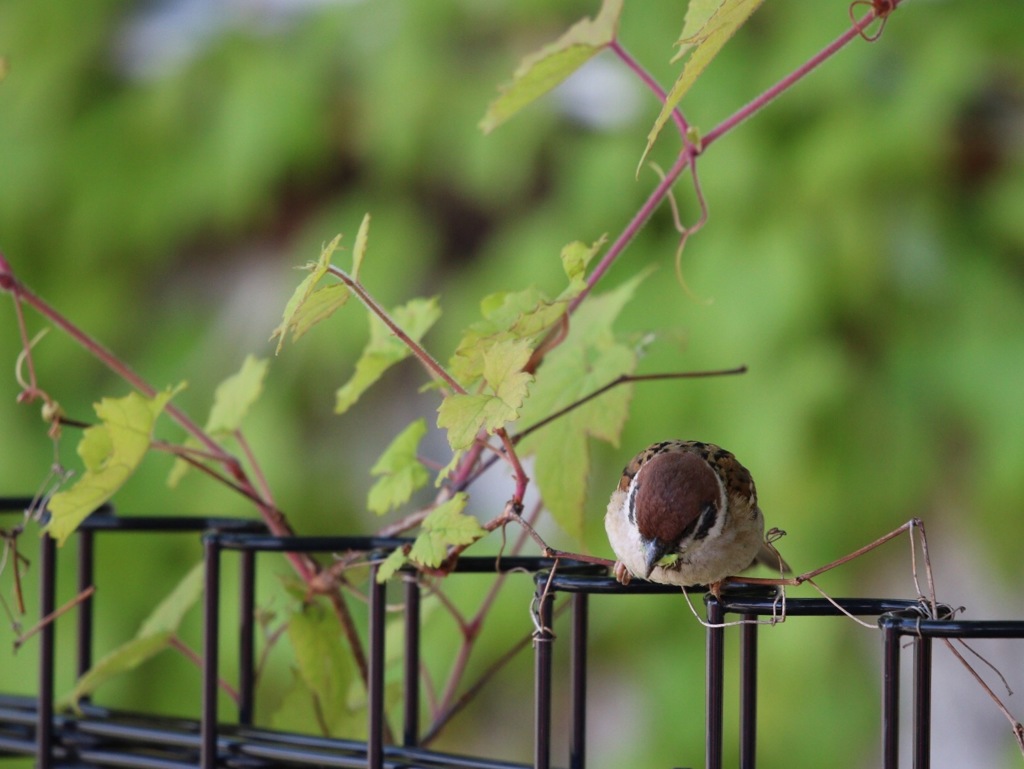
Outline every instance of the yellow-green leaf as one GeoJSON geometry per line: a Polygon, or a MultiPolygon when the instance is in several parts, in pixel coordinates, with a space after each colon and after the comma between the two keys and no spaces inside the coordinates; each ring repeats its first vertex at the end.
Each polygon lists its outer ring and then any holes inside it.
{"type": "Polygon", "coordinates": [[[311,326],[327,317],[335,311],[347,300],[349,292],[346,287],[340,284],[333,284],[325,288],[332,289],[325,295],[320,295],[307,309],[305,306],[315,292],[319,293],[316,287],[319,282],[328,271],[333,253],[338,249],[342,235],[339,234],[322,249],[319,259],[306,265],[310,273],[298,286],[286,304],[281,322],[272,333],[270,339],[278,338],[276,352],[279,353],[289,330],[293,331],[293,341],[309,330],[311,326]],[[345,291],[338,291],[338,285],[345,291]]]}
{"type": "MultiPolygon", "coordinates": [[[[246,414],[262,393],[263,385],[269,364],[268,360],[248,355],[239,371],[222,381],[215,390],[214,400],[205,428],[208,433],[216,435],[228,435],[239,429],[246,414]]],[[[167,480],[168,485],[173,487],[178,484],[191,465],[179,457],[175,462],[167,480]]],[[[189,439],[185,444],[187,448],[197,448],[200,444],[194,439],[189,439]]]]}
{"type": "Polygon", "coordinates": [[[306,700],[315,716],[321,731],[328,736],[337,736],[346,732],[353,723],[359,723],[362,717],[348,706],[348,692],[354,673],[352,657],[342,641],[343,635],[339,620],[333,612],[318,602],[304,604],[289,620],[287,634],[294,651],[302,688],[297,696],[306,700]]]}
{"type": "Polygon", "coordinates": [[[585,276],[587,267],[592,259],[604,245],[606,241],[606,235],[602,237],[589,246],[583,242],[577,241],[567,244],[562,250],[560,256],[564,271],[569,281],[569,285],[563,293],[561,298],[574,298],[585,286],[585,276]]]}
{"type": "Polygon", "coordinates": [[[437,426],[447,430],[449,444],[455,450],[467,450],[486,421],[503,423],[502,418],[510,415],[498,399],[491,395],[483,394],[452,394],[444,399],[438,410],[437,426]]]}
{"type": "Polygon", "coordinates": [[[468,389],[476,385],[483,375],[485,351],[499,342],[523,339],[531,340],[536,339],[564,315],[566,303],[552,301],[534,286],[521,291],[495,293],[484,298],[481,302],[483,319],[472,324],[464,334],[449,363],[449,372],[468,389]]]}
{"type": "Polygon", "coordinates": [[[371,469],[371,474],[380,477],[368,493],[368,507],[377,514],[382,514],[407,502],[415,490],[425,485],[429,479],[429,474],[417,457],[418,444],[427,432],[426,422],[422,419],[418,419],[401,432],[390,444],[371,469]]]}
{"type": "Polygon", "coordinates": [[[118,675],[133,670],[165,649],[177,632],[185,613],[197,603],[202,593],[204,571],[201,561],[186,575],[170,595],[166,597],[143,623],[133,639],[121,645],[102,658],[78,680],[73,690],[60,701],[62,706],[76,707],[80,699],[93,693],[97,688],[118,675]]]}
{"type": "Polygon", "coordinates": [[[676,61],[689,54],[683,70],[670,90],[659,114],[647,138],[647,144],[640,162],[641,165],[673,111],[698,77],[720,51],[725,44],[759,7],[764,0],[692,0],[688,9],[682,33],[677,43],[679,50],[672,61],[676,61]]]}
{"type": "Polygon", "coordinates": [[[353,264],[351,277],[354,281],[358,281],[359,272],[367,249],[368,237],[371,217],[369,213],[366,213],[361,223],[355,239],[353,250],[353,264]]]}
{"type": "MultiPolygon", "coordinates": [[[[353,376],[336,391],[335,413],[341,414],[348,410],[368,388],[374,384],[388,369],[411,354],[406,344],[392,334],[386,325],[374,317],[371,321],[370,338],[357,364],[353,376]]],[[[435,297],[427,299],[414,299],[395,309],[390,315],[409,338],[418,343],[440,316],[441,312],[435,297]]]]}
{"type": "Polygon", "coordinates": [[[481,309],[484,319],[472,325],[471,330],[477,333],[479,340],[505,333],[512,340],[535,338],[551,327],[565,311],[564,303],[553,301],[534,286],[520,291],[495,293],[484,298],[481,303],[481,309]]]}
{"type": "Polygon", "coordinates": [[[240,370],[235,374],[222,381],[215,390],[214,401],[206,426],[206,431],[213,434],[229,434],[239,429],[245,416],[261,394],[269,363],[268,359],[260,359],[250,354],[246,357],[240,370]]]}
{"type": "Polygon", "coordinates": [[[449,372],[469,390],[483,377],[484,351],[503,341],[528,340],[533,348],[564,317],[569,303],[585,286],[585,274],[588,264],[605,243],[605,236],[589,246],[581,242],[573,242],[563,248],[560,256],[564,272],[569,280],[568,285],[555,300],[533,285],[521,291],[499,292],[487,296],[480,303],[482,319],[472,324],[461,340],[449,363],[449,372]]]}
{"type": "Polygon", "coordinates": [[[487,533],[474,517],[462,513],[469,498],[465,493],[460,492],[434,510],[424,519],[421,532],[414,542],[409,554],[409,559],[427,567],[438,567],[447,555],[448,547],[469,544],[487,533]]]}
{"type": "Polygon", "coordinates": [[[85,465],[85,471],[72,487],[54,494],[48,505],[51,517],[47,530],[61,545],[90,513],[109,500],[123,485],[134,472],[150,447],[155,420],[177,390],[168,389],[149,399],[135,392],[119,399],[105,398],[93,407],[101,423],[85,429],[77,450],[85,465]]]}
{"type": "Polygon", "coordinates": [[[455,450],[450,460],[437,474],[434,485],[436,488],[440,488],[450,475],[457,467],[465,454],[465,450],[455,450]]]}
{"type": "Polygon", "coordinates": [[[597,17],[580,20],[556,41],[525,57],[514,73],[512,82],[502,87],[500,96],[492,102],[480,124],[480,128],[487,134],[528,105],[563,81],[590,59],[614,41],[624,0],[604,0],[597,17]]]}
{"type": "Polygon", "coordinates": [[[387,581],[403,566],[408,562],[409,559],[404,546],[396,549],[385,558],[378,568],[376,579],[378,583],[383,583],[387,581]]]}
{"type": "Polygon", "coordinates": [[[293,342],[305,335],[311,328],[329,317],[346,304],[351,295],[349,288],[342,283],[334,283],[318,288],[310,294],[294,315],[290,324],[293,342]]]}
{"type": "MultiPolygon", "coordinates": [[[[531,390],[531,395],[523,410],[522,423],[536,422],[575,402],[623,374],[632,373],[638,359],[635,350],[617,341],[612,331],[612,324],[643,278],[642,273],[611,292],[592,296],[578,308],[566,341],[550,353],[531,390]]],[[[521,454],[535,454],[534,477],[545,504],[561,527],[571,535],[581,539],[590,461],[588,437],[598,438],[615,445],[627,417],[632,388],[624,384],[573,410],[538,430],[520,443],[521,454]]]]}
{"type": "Polygon", "coordinates": [[[106,682],[122,674],[133,670],[145,662],[151,659],[168,647],[173,634],[167,631],[153,635],[132,639],[101,658],[78,681],[72,691],[59,700],[57,704],[58,708],[76,707],[80,699],[89,695],[106,682]]]}
{"type": "Polygon", "coordinates": [[[456,450],[469,448],[480,429],[490,433],[517,419],[533,376],[522,370],[530,358],[532,351],[529,341],[505,339],[491,346],[483,352],[482,373],[486,393],[453,394],[446,397],[439,408],[437,426],[448,430],[449,445],[456,450]]]}
{"type": "Polygon", "coordinates": [[[191,569],[168,596],[164,598],[140,627],[138,638],[163,632],[176,633],[185,615],[198,601],[202,594],[204,573],[203,563],[199,562],[191,569]]]}

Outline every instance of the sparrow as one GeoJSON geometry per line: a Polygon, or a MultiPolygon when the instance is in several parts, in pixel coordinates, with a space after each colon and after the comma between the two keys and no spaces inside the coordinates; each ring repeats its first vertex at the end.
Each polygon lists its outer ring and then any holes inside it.
{"type": "Polygon", "coordinates": [[[730,452],[711,443],[672,440],[653,444],[642,451],[625,467],[617,488],[612,493],[605,517],[606,532],[617,559],[613,571],[617,580],[626,585],[633,576],[654,582],[684,586],[710,585],[716,595],[724,578],[738,574],[759,561],[783,570],[788,568],[764,541],[764,517],[758,505],[755,485],[751,474],[730,452]]]}

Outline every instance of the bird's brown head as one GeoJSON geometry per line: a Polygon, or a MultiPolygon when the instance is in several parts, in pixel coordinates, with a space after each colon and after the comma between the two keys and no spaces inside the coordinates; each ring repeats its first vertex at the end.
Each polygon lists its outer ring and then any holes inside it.
{"type": "Polygon", "coordinates": [[[691,452],[666,452],[655,456],[643,465],[631,484],[628,500],[628,515],[634,520],[645,547],[645,559],[648,569],[647,577],[658,562],[667,555],[678,552],[685,540],[702,540],[715,524],[722,500],[722,492],[718,477],[708,463],[700,456],[691,452]]]}

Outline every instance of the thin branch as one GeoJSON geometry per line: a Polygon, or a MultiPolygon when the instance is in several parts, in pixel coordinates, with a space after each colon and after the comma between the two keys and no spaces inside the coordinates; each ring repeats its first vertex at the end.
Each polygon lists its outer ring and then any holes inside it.
{"type": "Polygon", "coordinates": [[[464,634],[466,626],[466,621],[464,615],[445,593],[440,589],[440,585],[437,585],[432,593],[438,600],[441,605],[449,612],[459,629],[460,633],[464,634]]]}
{"type": "Polygon", "coordinates": [[[95,593],[95,586],[90,586],[76,596],[57,609],[42,618],[30,628],[14,640],[14,650],[17,651],[23,644],[47,625],[53,622],[58,618],[82,602],[90,598],[95,593]]]}
{"type": "MultiPolygon", "coordinates": [[[[203,657],[186,644],[177,635],[172,635],[169,640],[170,646],[184,656],[197,667],[201,668],[203,663],[203,657]]],[[[218,685],[237,705],[240,701],[240,696],[238,691],[228,683],[225,679],[218,677],[218,685]]]]}
{"type": "Polygon", "coordinates": [[[679,372],[637,375],[622,375],[580,399],[546,417],[513,437],[513,442],[517,443],[535,431],[592,400],[617,386],[628,383],[672,379],[684,379],[736,375],[746,373],[746,365],[727,369],[690,372],[679,372]]]}
{"type": "Polygon", "coordinates": [[[503,427],[495,432],[500,437],[504,450],[499,455],[509,462],[515,475],[516,485],[512,500],[514,504],[521,506],[529,480],[527,475],[515,450],[515,442],[503,427]]]}
{"type": "Polygon", "coordinates": [[[262,679],[263,673],[269,661],[269,657],[272,651],[284,633],[288,631],[289,622],[285,620],[280,623],[276,629],[267,632],[268,628],[264,630],[264,642],[262,650],[254,672],[254,682],[258,682],[262,679]]]}
{"type": "MultiPolygon", "coordinates": [[[[420,746],[428,746],[439,734],[442,729],[477,696],[484,687],[525,648],[532,642],[534,635],[532,631],[517,641],[481,673],[480,677],[475,681],[455,700],[446,709],[442,711],[420,739],[420,746]]],[[[559,617],[572,604],[566,601],[554,609],[553,618],[559,617]]]]}
{"type": "Polygon", "coordinates": [[[8,291],[12,294],[22,348],[25,353],[29,374],[29,381],[32,392],[38,391],[38,387],[34,363],[31,353],[32,342],[29,338],[22,304],[22,297],[23,287],[15,278],[9,264],[0,251],[0,289],[8,291]]]}
{"type": "Polygon", "coordinates": [[[254,491],[243,486],[204,462],[198,457],[205,457],[213,461],[216,457],[189,447],[158,440],[153,440],[150,445],[153,450],[170,453],[200,471],[238,493],[257,505],[265,504],[264,500],[254,491]]]}
{"type": "Polygon", "coordinates": [[[1013,715],[994,691],[987,684],[982,677],[954,646],[950,639],[942,639],[949,650],[961,663],[978,684],[992,700],[1010,724],[1016,741],[1020,750],[1024,754],[1024,727],[1013,715]]]}
{"type": "Polygon", "coordinates": [[[255,455],[252,450],[241,429],[236,429],[233,434],[237,442],[245,455],[255,479],[256,483],[259,488],[261,497],[271,504],[274,504],[273,497],[269,484],[255,455]]]}
{"type": "MultiPolygon", "coordinates": [[[[435,719],[428,733],[435,736],[448,720],[468,703],[482,687],[518,650],[517,648],[511,653],[506,655],[507,659],[492,664],[480,679],[456,700],[454,698],[465,672],[465,664],[453,666],[440,703],[435,702],[431,710],[435,719]]],[[[449,609],[456,617],[464,636],[462,645],[468,647],[475,643],[482,627],[507,579],[508,573],[499,573],[492,584],[473,617],[468,621],[451,605],[449,609]]],[[[542,503],[538,502],[531,511],[527,519],[517,519],[524,525],[511,549],[512,556],[518,554],[528,538],[528,532],[533,530],[532,525],[539,516],[542,509],[542,503]]],[[[466,648],[464,654],[460,651],[460,658],[464,656],[467,663],[471,649],[466,648]]],[[[437,590],[438,599],[443,602],[447,599],[442,592],[437,590]]]]}
{"type": "MultiPolygon", "coordinates": [[[[689,372],[682,372],[639,375],[623,375],[592,392],[575,402],[552,414],[512,437],[513,444],[517,444],[533,432],[619,385],[628,383],[669,379],[698,378],[744,374],[748,368],[744,365],[729,369],[689,372]]],[[[453,485],[453,491],[463,490],[498,461],[500,457],[493,456],[481,463],[475,472],[467,475],[461,485],[453,485]]]]}

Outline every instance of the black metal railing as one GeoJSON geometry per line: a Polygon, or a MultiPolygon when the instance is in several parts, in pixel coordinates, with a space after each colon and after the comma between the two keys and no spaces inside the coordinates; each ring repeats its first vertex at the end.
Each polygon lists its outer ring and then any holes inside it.
{"type": "MultiPolygon", "coordinates": [[[[77,531],[78,591],[86,591],[94,582],[96,536],[117,533],[189,533],[201,535],[204,549],[203,639],[202,693],[198,719],[182,719],[108,710],[83,699],[76,714],[54,711],[55,623],[47,623],[39,632],[38,692],[32,697],[0,694],[0,756],[34,756],[38,768],[133,766],[145,769],[302,767],[522,769],[526,764],[436,751],[422,745],[419,721],[420,622],[421,586],[413,573],[404,573],[403,720],[400,738],[388,744],[385,720],[384,687],[386,585],[376,583],[376,566],[371,566],[367,628],[368,718],[365,740],[344,740],[275,731],[254,726],[256,573],[260,553],[386,553],[409,540],[366,537],[271,537],[260,522],[241,519],[184,517],[123,517],[107,506],[90,516],[77,531]],[[217,712],[222,589],[227,578],[222,563],[225,552],[238,554],[238,713],[231,723],[220,722],[217,712]]],[[[570,602],[568,683],[569,719],[566,729],[569,769],[584,769],[586,764],[587,720],[588,625],[591,599],[646,594],[680,595],[677,588],[636,581],[625,587],[594,566],[525,557],[462,557],[453,574],[532,572],[536,599],[533,767],[550,768],[553,736],[552,701],[556,691],[554,601],[560,593],[570,602]]],[[[898,767],[901,652],[908,640],[914,656],[912,745],[914,769],[930,766],[931,641],[937,638],[1024,638],[1024,621],[961,621],[929,618],[916,600],[791,598],[785,601],[785,617],[858,616],[875,618],[883,631],[882,696],[882,767],[898,767]]],[[[750,769],[756,766],[759,619],[778,616],[781,607],[774,589],[739,585],[725,589],[720,597],[704,594],[708,622],[706,648],[706,768],[722,768],[725,718],[726,622],[739,620],[738,697],[739,767],[750,769]]],[[[49,616],[56,608],[57,553],[51,538],[40,538],[39,617],[49,616]]],[[[77,605],[75,671],[80,675],[92,666],[93,598],[77,605]]],[[[28,499],[0,499],[0,512],[21,512],[30,503],[28,499]]]]}

